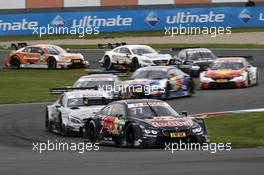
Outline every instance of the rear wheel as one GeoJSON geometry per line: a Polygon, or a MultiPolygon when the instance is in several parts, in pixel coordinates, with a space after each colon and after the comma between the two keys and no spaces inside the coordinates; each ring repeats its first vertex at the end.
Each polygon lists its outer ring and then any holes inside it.
{"type": "Polygon", "coordinates": [[[20,57],[15,56],[13,58],[12,56],[10,63],[12,68],[19,69],[21,64],[19,58],[20,57]]]}
{"type": "Polygon", "coordinates": [[[48,69],[56,69],[57,65],[57,61],[53,58],[49,58],[47,62],[48,69]]]}
{"type": "Polygon", "coordinates": [[[137,70],[140,66],[137,58],[133,58],[132,60],[131,67],[132,71],[133,71],[137,70]]]}
{"type": "Polygon", "coordinates": [[[104,66],[106,70],[111,70],[112,68],[112,64],[110,59],[109,56],[106,56],[104,60],[104,66]]]}

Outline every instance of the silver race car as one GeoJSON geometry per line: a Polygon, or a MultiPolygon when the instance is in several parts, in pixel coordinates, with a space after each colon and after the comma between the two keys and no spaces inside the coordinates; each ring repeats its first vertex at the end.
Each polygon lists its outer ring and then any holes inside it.
{"type": "Polygon", "coordinates": [[[80,77],[75,83],[74,82],[73,89],[76,88],[76,89],[81,88],[93,88],[106,91],[109,95],[111,99],[119,99],[119,93],[118,88],[121,83],[121,82],[117,75],[109,74],[93,74],[89,75],[80,77]]]}
{"type": "Polygon", "coordinates": [[[101,66],[106,68],[106,70],[110,70],[118,67],[121,68],[130,68],[134,71],[140,67],[150,66],[161,65],[167,65],[169,64],[172,57],[168,54],[161,54],[152,48],[146,45],[123,45],[125,46],[120,46],[110,51],[106,51],[102,59],[98,60],[101,66]]]}
{"type": "Polygon", "coordinates": [[[83,120],[84,118],[88,118],[93,116],[95,112],[96,112],[103,108],[107,104],[110,97],[105,91],[99,90],[75,90],[75,91],[63,93],[56,102],[46,107],[45,127],[50,131],[59,133],[64,136],[72,134],[81,134],[83,125],[84,125],[83,120]]]}

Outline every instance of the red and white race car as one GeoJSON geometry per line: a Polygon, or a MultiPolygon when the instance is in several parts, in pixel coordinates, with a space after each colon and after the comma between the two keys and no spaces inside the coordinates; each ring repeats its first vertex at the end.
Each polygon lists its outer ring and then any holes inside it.
{"type": "Polygon", "coordinates": [[[211,68],[206,71],[202,72],[200,75],[200,82],[201,82],[200,86],[202,89],[217,88],[230,88],[234,87],[238,88],[252,86],[252,85],[256,85],[258,82],[258,76],[257,67],[252,66],[245,58],[237,57],[231,57],[229,58],[220,58],[215,60],[212,65],[211,68]]]}

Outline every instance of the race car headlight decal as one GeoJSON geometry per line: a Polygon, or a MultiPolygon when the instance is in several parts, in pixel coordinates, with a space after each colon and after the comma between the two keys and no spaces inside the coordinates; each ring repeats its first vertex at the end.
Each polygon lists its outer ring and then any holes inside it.
{"type": "Polygon", "coordinates": [[[203,130],[202,129],[201,127],[199,127],[192,129],[192,132],[195,133],[199,133],[203,130]]]}
{"type": "Polygon", "coordinates": [[[155,135],[159,132],[155,130],[151,130],[151,133],[155,135]]]}
{"type": "Polygon", "coordinates": [[[152,63],[152,61],[147,59],[142,59],[143,62],[148,63],[152,63]]]}
{"type": "Polygon", "coordinates": [[[241,76],[235,77],[232,79],[230,80],[233,81],[245,81],[247,76],[243,73],[241,76]]]}
{"type": "Polygon", "coordinates": [[[146,130],[143,131],[147,134],[150,134],[151,132],[151,130],[144,129],[146,130]]]}
{"type": "Polygon", "coordinates": [[[204,82],[211,82],[215,81],[211,78],[205,76],[203,77],[202,77],[201,81],[204,82]]]}
{"type": "Polygon", "coordinates": [[[69,121],[76,124],[82,124],[82,121],[80,119],[73,117],[69,117],[69,121]]]}
{"type": "Polygon", "coordinates": [[[147,134],[151,134],[156,135],[158,132],[159,131],[146,129],[143,131],[147,134]]]}

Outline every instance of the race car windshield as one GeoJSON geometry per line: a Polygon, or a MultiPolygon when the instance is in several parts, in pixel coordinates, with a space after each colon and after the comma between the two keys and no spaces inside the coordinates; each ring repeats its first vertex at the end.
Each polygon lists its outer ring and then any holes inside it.
{"type": "Polygon", "coordinates": [[[83,98],[70,98],[69,100],[68,98],[67,105],[67,106],[71,108],[74,107],[86,106],[83,101],[83,98]]]}
{"type": "Polygon", "coordinates": [[[210,59],[216,58],[216,56],[211,52],[189,52],[187,58],[189,60],[194,60],[194,61],[196,60],[208,58],[207,59],[209,58],[210,59]]]}
{"type": "Polygon", "coordinates": [[[60,55],[61,53],[65,53],[67,52],[63,49],[57,46],[52,46],[44,48],[45,51],[50,54],[55,55],[60,55]]]}
{"type": "Polygon", "coordinates": [[[132,49],[133,54],[141,55],[142,54],[152,54],[157,53],[155,50],[149,47],[140,47],[132,49]]]}
{"type": "Polygon", "coordinates": [[[92,99],[89,98],[86,105],[84,102],[84,99],[82,98],[70,98],[69,100],[68,98],[67,106],[70,108],[74,108],[84,106],[100,105],[105,105],[105,101],[102,99],[94,99],[90,98],[92,99]]]}
{"type": "Polygon", "coordinates": [[[135,73],[131,78],[134,79],[148,79],[157,80],[166,78],[166,72],[164,71],[154,70],[156,71],[150,70],[146,70],[144,71],[140,71],[135,73]]]}
{"type": "Polygon", "coordinates": [[[131,117],[140,118],[149,118],[155,116],[179,116],[179,114],[173,109],[169,106],[157,106],[145,105],[147,106],[142,106],[129,108],[129,113],[131,117]]]}
{"type": "Polygon", "coordinates": [[[109,89],[110,87],[114,88],[114,81],[78,81],[80,82],[76,82],[76,84],[72,87],[77,88],[82,88],[91,87],[95,87],[105,89],[109,89]]]}
{"type": "Polygon", "coordinates": [[[211,52],[201,52],[202,58],[207,58],[214,59],[217,57],[211,52]]]}
{"type": "Polygon", "coordinates": [[[213,70],[225,69],[238,70],[243,68],[244,67],[242,62],[217,62],[213,63],[213,64],[211,68],[213,70]]]}

